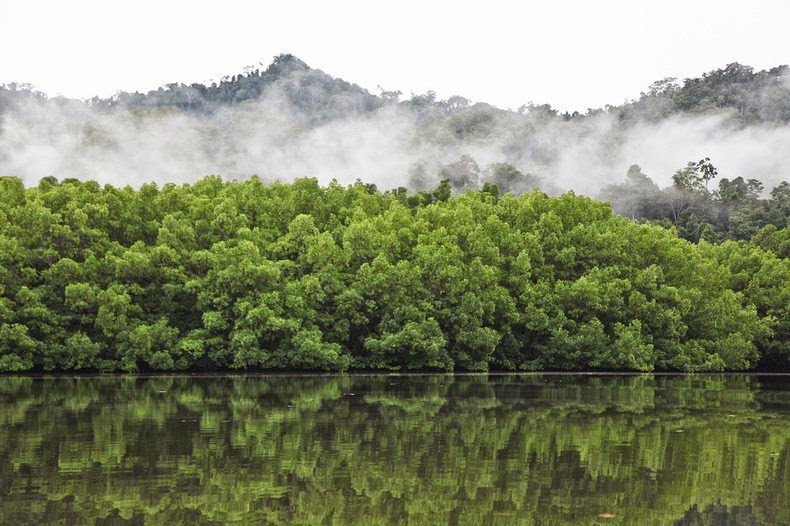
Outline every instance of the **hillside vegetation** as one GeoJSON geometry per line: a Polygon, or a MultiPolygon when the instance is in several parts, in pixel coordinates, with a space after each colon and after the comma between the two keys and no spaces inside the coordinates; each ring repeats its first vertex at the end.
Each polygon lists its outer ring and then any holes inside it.
{"type": "MultiPolygon", "coordinates": [[[[605,186],[620,182],[629,166],[638,163],[655,182],[668,187],[672,173],[687,160],[710,156],[721,170],[723,178],[762,181],[766,193],[790,177],[784,155],[790,141],[790,71],[786,65],[760,71],[737,63],[680,81],[668,77],[653,83],[634,99],[602,108],[560,112],[548,104],[529,102],[529,84],[524,87],[525,104],[513,111],[455,95],[442,100],[433,92],[407,95],[383,89],[377,94],[311,67],[292,55],[279,55],[268,66],[254,67],[209,84],[171,83],[146,93],[119,92],[112,97],[83,100],[49,97],[21,83],[0,86],[0,175],[14,175],[33,185],[44,177],[91,179],[114,184],[190,182],[210,173],[240,179],[256,172],[266,181],[314,177],[325,183],[335,179],[347,184],[359,178],[389,190],[403,185],[413,191],[433,189],[440,181],[448,165],[476,163],[482,173],[506,162],[527,177],[516,193],[536,187],[552,195],[571,189],[596,197],[605,186]]],[[[457,186],[475,186],[470,178],[454,181],[457,186]]]]}
{"type": "MultiPolygon", "coordinates": [[[[155,108],[171,108],[192,111],[211,111],[221,106],[237,104],[256,100],[274,85],[284,84],[284,93],[295,105],[321,119],[343,116],[340,112],[323,112],[346,104],[345,110],[370,111],[393,101],[400,101],[403,94],[398,91],[382,91],[377,96],[356,85],[310,67],[292,54],[277,55],[268,67],[249,67],[242,73],[228,76],[210,84],[196,83],[171,83],[145,93],[121,91],[109,98],[95,97],[86,102],[98,107],[155,108]]],[[[646,119],[659,119],[680,113],[702,113],[724,109],[732,111],[738,119],[746,123],[763,122],[790,123],[790,69],[787,65],[756,71],[752,67],[735,62],[695,77],[680,80],[671,77],[656,81],[636,99],[621,104],[589,109],[584,112],[561,112],[546,104],[526,104],[518,109],[520,113],[535,112],[546,118],[579,119],[604,111],[614,114],[625,123],[646,119]]],[[[458,95],[441,101],[432,91],[403,98],[403,103],[414,107],[431,108],[462,114],[470,107],[470,101],[458,95]]],[[[22,84],[0,86],[0,110],[24,98],[47,98],[30,86],[22,84]]],[[[487,104],[479,104],[477,109],[505,112],[487,104]]],[[[471,131],[463,128],[458,133],[471,131]]]]}

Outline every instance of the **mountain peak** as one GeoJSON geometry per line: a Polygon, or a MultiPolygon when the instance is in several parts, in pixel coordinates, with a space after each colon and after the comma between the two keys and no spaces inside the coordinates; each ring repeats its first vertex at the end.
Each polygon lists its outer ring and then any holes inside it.
{"type": "Polygon", "coordinates": [[[287,53],[283,53],[274,57],[272,62],[265,71],[278,74],[288,73],[294,71],[307,70],[311,69],[306,63],[294,55],[287,53]]]}

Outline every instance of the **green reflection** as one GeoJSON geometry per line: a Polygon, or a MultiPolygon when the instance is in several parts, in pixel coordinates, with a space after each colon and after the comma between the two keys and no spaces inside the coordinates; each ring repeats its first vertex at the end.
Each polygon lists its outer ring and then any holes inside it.
{"type": "Polygon", "coordinates": [[[790,525],[790,378],[741,376],[433,376],[62,378],[0,378],[0,524],[216,524],[220,523],[375,524],[731,524],[790,525]]]}

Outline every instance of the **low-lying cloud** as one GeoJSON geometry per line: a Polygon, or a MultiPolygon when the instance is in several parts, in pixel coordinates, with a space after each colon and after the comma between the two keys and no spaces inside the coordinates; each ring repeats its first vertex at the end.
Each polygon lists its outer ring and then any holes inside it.
{"type": "Polygon", "coordinates": [[[542,177],[547,189],[555,191],[569,189],[595,195],[603,185],[622,180],[628,165],[637,164],[661,186],[669,185],[672,173],[692,160],[710,156],[722,177],[758,178],[769,188],[790,178],[790,127],[775,125],[737,125],[728,113],[675,117],[623,126],[607,112],[571,120],[505,112],[481,105],[446,112],[390,102],[370,111],[354,111],[318,123],[297,106],[274,84],[257,101],[219,107],[209,112],[188,112],[175,109],[100,107],[79,101],[23,97],[0,114],[0,175],[20,176],[28,186],[45,177],[92,179],[117,185],[137,185],[147,182],[190,182],[211,173],[230,179],[244,179],[255,173],[266,180],[290,180],[297,177],[317,177],[323,184],[333,179],[346,183],[359,179],[387,188],[408,185],[409,167],[421,161],[433,171],[467,153],[481,165],[509,161],[523,171],[542,177]],[[483,115],[482,124],[462,128],[471,115],[483,115]]]}

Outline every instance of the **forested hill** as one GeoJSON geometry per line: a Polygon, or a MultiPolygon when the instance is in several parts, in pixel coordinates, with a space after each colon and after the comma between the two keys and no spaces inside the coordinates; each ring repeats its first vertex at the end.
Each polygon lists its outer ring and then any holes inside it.
{"type": "MultiPolygon", "coordinates": [[[[546,105],[526,105],[518,111],[535,111],[561,119],[577,118],[603,111],[612,113],[625,122],[637,122],[644,119],[661,119],[677,113],[702,113],[727,109],[745,123],[763,122],[790,123],[790,69],[785,64],[768,70],[757,71],[746,65],[732,63],[723,68],[681,81],[671,78],[656,81],[635,100],[619,105],[610,105],[600,109],[589,109],[583,112],[561,113],[546,105]]],[[[295,105],[322,118],[327,118],[325,110],[353,100],[354,104],[341,109],[345,110],[370,111],[401,97],[399,92],[384,92],[376,96],[357,86],[307,66],[303,61],[291,55],[280,55],[264,70],[252,69],[208,86],[200,84],[172,84],[144,94],[122,92],[112,99],[96,101],[101,104],[119,104],[133,107],[168,106],[189,109],[208,109],[223,104],[233,104],[257,99],[269,87],[280,81],[287,81],[286,94],[295,105]]],[[[438,101],[431,92],[405,98],[404,103],[415,106],[424,106],[462,114],[470,101],[460,96],[438,101]]],[[[498,111],[493,107],[488,107],[489,111],[498,111]]]]}
{"type": "MultiPolygon", "coordinates": [[[[319,120],[346,115],[348,111],[370,111],[400,98],[401,92],[385,92],[375,95],[360,87],[310,67],[294,55],[284,54],[276,57],[267,68],[249,67],[242,73],[226,77],[209,85],[198,83],[171,83],[146,93],[120,92],[109,99],[93,98],[89,102],[100,107],[153,108],[174,108],[191,111],[209,111],[223,105],[237,104],[257,100],[271,86],[282,87],[292,103],[319,120]]],[[[722,68],[680,81],[674,78],[657,80],[634,100],[597,109],[560,113],[548,104],[526,104],[518,112],[534,111],[559,119],[581,118],[601,112],[610,112],[625,122],[665,118],[676,113],[702,113],[727,109],[745,123],[765,122],[774,123],[790,123],[790,69],[786,64],[758,72],[746,65],[731,63],[722,68]]],[[[429,107],[462,114],[471,102],[459,95],[440,101],[430,92],[403,98],[405,104],[421,107],[429,107]]],[[[0,109],[12,103],[15,97],[43,97],[26,86],[8,85],[0,88],[0,109]]],[[[498,111],[493,107],[482,103],[490,111],[498,111]]]]}
{"type": "Polygon", "coordinates": [[[371,94],[359,86],[331,76],[319,70],[308,67],[304,62],[292,55],[280,55],[264,70],[248,67],[244,73],[224,78],[219,82],[208,85],[194,83],[190,85],[170,84],[145,94],[121,92],[111,99],[94,99],[95,104],[112,107],[117,105],[130,108],[159,107],[169,107],[193,111],[209,111],[223,105],[238,104],[257,100],[270,88],[275,86],[284,93],[290,102],[316,122],[334,118],[346,117],[351,114],[371,111],[386,103],[383,98],[371,94]]]}
{"type": "Polygon", "coordinates": [[[45,177],[90,179],[117,184],[190,182],[210,173],[241,180],[255,173],[265,180],[289,181],[300,177],[316,177],[324,184],[334,179],[347,184],[359,179],[386,189],[432,190],[444,178],[452,179],[455,192],[481,187],[486,173],[508,164],[505,180],[518,172],[514,186],[499,189],[518,193],[536,187],[552,195],[571,190],[600,197],[605,186],[621,183],[630,165],[640,165],[643,174],[662,188],[673,185],[672,175],[689,161],[710,157],[724,179],[758,180],[763,187],[762,197],[790,177],[786,154],[790,144],[790,72],[785,65],[761,72],[736,63],[685,81],[660,80],[633,101],[582,112],[561,113],[547,104],[527,103],[517,110],[505,110],[456,96],[441,101],[431,92],[407,96],[391,91],[377,94],[313,68],[292,55],[280,55],[267,68],[253,68],[211,84],[170,84],[145,94],[121,92],[112,98],[80,101],[49,97],[20,85],[0,87],[0,175],[18,176],[31,185],[45,177]]]}
{"type": "MultiPolygon", "coordinates": [[[[315,122],[319,122],[374,110],[385,103],[385,97],[373,95],[363,88],[309,67],[302,61],[292,55],[279,55],[266,69],[248,68],[242,73],[226,77],[209,85],[198,83],[187,84],[171,83],[146,93],[131,93],[122,91],[110,98],[95,97],[85,102],[95,108],[152,109],[167,109],[191,112],[211,112],[221,107],[258,100],[267,90],[275,88],[280,92],[297,108],[315,122]]],[[[0,88],[0,111],[29,98],[43,99],[45,95],[23,85],[7,85],[0,88]]]]}
{"type": "Polygon", "coordinates": [[[790,260],[779,255],[788,247],[788,231],[766,226],[749,241],[692,244],[663,227],[640,224],[613,214],[609,205],[570,193],[552,198],[538,191],[500,197],[495,185],[453,196],[448,182],[431,192],[381,191],[368,184],[320,186],[314,178],[267,185],[256,177],[237,183],[210,176],[190,185],[142,185],[139,189],[48,178],[27,189],[19,178],[0,178],[0,371],[58,370],[305,369],[551,370],[714,371],[754,369],[787,370],[790,362],[790,260]]]}
{"type": "Polygon", "coordinates": [[[764,122],[769,123],[790,123],[790,69],[786,64],[766,70],[756,71],[749,66],[733,63],[723,68],[711,71],[699,77],[685,79],[681,83],[672,77],[653,83],[647,91],[634,101],[618,106],[606,107],[626,120],[637,121],[643,118],[656,119],[679,113],[703,113],[725,109],[733,112],[742,123],[764,122]]]}
{"type": "Polygon", "coordinates": [[[60,370],[119,371],[196,369],[350,369],[535,370],[568,369],[717,371],[753,369],[790,370],[790,178],[787,67],[760,72],[736,64],[681,83],[659,81],[636,101],[579,114],[560,114],[547,105],[527,105],[514,112],[456,97],[440,101],[431,93],[404,98],[393,92],[374,95],[285,55],[263,70],[251,70],[210,86],[174,84],[153,92],[86,101],[53,99],[17,85],[0,89],[0,371],[60,370]],[[580,191],[610,201],[612,206],[579,195],[580,191]]]}

